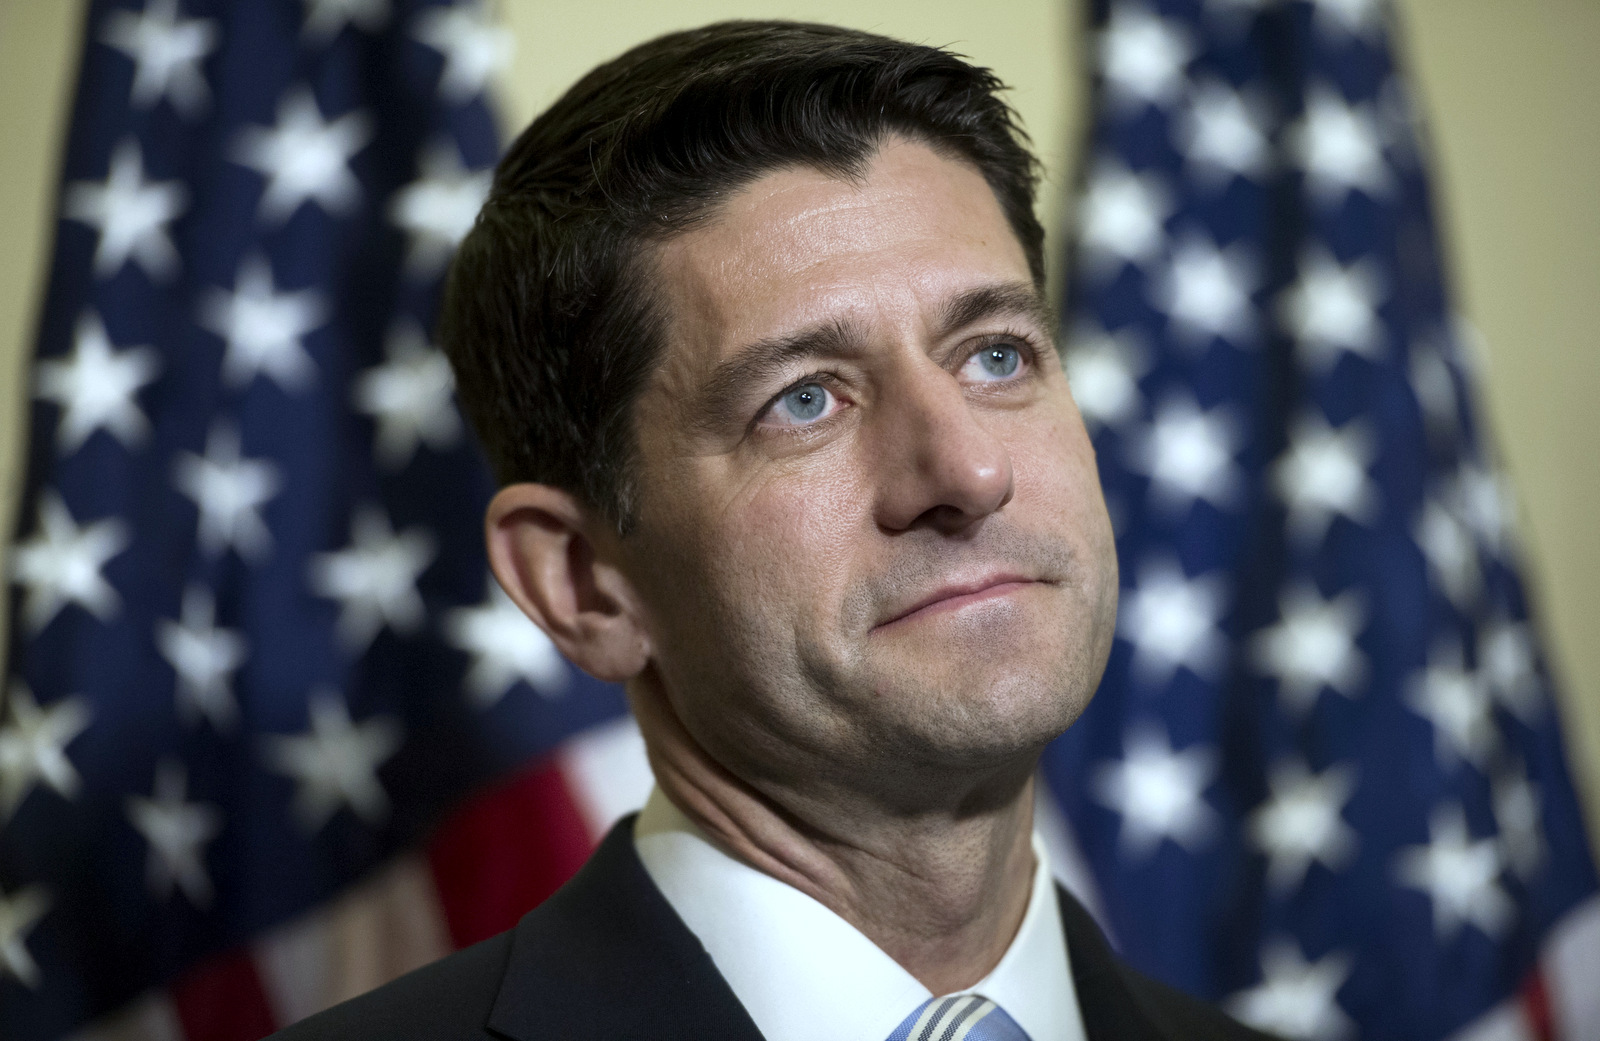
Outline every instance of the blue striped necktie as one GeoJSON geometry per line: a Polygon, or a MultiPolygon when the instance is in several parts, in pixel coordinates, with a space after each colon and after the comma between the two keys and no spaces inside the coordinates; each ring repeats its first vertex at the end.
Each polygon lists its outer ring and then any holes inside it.
{"type": "Polygon", "coordinates": [[[1029,1037],[1007,1013],[991,1000],[976,994],[963,994],[931,998],[904,1020],[886,1041],[1030,1041],[1029,1037]]]}

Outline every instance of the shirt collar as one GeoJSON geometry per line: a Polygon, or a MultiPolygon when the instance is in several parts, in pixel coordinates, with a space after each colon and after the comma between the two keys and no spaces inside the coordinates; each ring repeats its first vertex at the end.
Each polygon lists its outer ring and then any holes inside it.
{"type": "MultiPolygon", "coordinates": [[[[818,1037],[850,1041],[885,1041],[902,1020],[932,995],[926,987],[845,920],[808,895],[730,856],[708,838],[657,789],[653,793],[635,824],[634,843],[648,874],[703,947],[768,1041],[813,1041],[818,1037]]],[[[1055,890],[1042,842],[1033,837],[1036,864],[1028,908],[1016,937],[992,972],[968,991],[984,994],[1003,1008],[1034,1041],[1081,1041],[1084,1037],[1055,890]]]]}

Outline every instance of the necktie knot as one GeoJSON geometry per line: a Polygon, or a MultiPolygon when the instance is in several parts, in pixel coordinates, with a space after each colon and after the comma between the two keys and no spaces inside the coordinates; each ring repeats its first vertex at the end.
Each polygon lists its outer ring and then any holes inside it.
{"type": "Polygon", "coordinates": [[[978,994],[960,994],[930,999],[908,1016],[886,1041],[1030,1041],[1029,1037],[1010,1016],[994,1002],[978,994]]]}

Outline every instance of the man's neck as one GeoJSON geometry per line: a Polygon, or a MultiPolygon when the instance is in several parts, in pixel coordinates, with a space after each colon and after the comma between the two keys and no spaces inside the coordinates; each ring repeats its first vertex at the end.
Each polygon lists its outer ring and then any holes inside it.
{"type": "MultiPolygon", "coordinates": [[[[1033,784],[1030,770],[1001,784],[1001,796],[984,798],[979,812],[960,810],[973,800],[956,800],[948,810],[927,810],[911,815],[878,809],[870,798],[787,790],[761,791],[729,773],[668,721],[669,736],[643,718],[653,770],[664,794],[710,838],[735,857],[811,896],[853,925],[935,994],[945,994],[974,985],[994,968],[1015,936],[1028,906],[1035,861],[1031,845],[1033,784]]],[[[636,711],[651,712],[636,700],[636,711]]]]}

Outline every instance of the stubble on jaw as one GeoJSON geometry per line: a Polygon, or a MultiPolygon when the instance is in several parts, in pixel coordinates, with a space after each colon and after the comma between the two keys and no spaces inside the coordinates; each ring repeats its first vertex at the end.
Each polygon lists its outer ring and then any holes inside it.
{"type": "MultiPolygon", "coordinates": [[[[695,551],[663,564],[700,588],[729,594],[696,603],[668,624],[667,659],[695,665],[660,668],[670,699],[696,743],[730,771],[765,792],[854,789],[908,813],[944,805],[989,805],[995,783],[1010,791],[1030,772],[1040,749],[1077,719],[1098,683],[1114,624],[1115,577],[1082,563],[1066,540],[1023,531],[995,516],[966,538],[916,532],[869,576],[851,577],[828,624],[803,627],[766,609],[759,582],[706,579],[728,563],[695,551]],[[898,606],[937,584],[957,569],[1023,573],[1044,580],[1040,588],[1023,592],[1007,618],[980,617],[957,646],[939,647],[950,621],[921,634],[885,636],[872,630],[898,606]],[[1054,645],[1055,653],[1041,652],[1039,640],[1054,645]]],[[[794,597],[779,594],[771,601],[791,604],[794,597]]]]}

